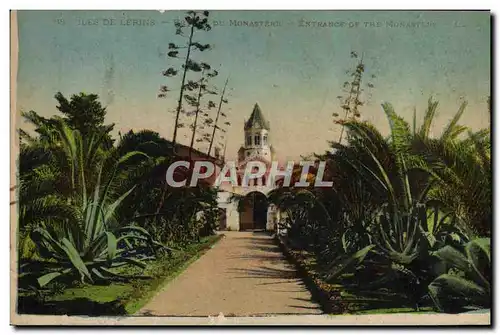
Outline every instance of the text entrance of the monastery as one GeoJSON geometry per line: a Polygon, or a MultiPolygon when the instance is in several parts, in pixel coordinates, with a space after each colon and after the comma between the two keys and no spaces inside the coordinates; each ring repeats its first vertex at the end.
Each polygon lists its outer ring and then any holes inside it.
{"type": "Polygon", "coordinates": [[[240,230],[266,229],[267,215],[268,205],[268,201],[266,197],[262,192],[255,191],[248,194],[243,198],[241,199],[239,204],[240,210],[239,218],[240,224],[240,230]]]}

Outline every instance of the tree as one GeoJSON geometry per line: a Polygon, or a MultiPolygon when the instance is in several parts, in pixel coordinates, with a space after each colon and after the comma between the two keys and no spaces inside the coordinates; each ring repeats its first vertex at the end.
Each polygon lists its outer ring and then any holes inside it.
{"type": "MultiPolygon", "coordinates": [[[[208,23],[209,11],[200,12],[192,11],[188,11],[183,22],[179,21],[175,21],[176,35],[184,36],[184,29],[189,30],[187,44],[183,45],[178,45],[174,43],[169,43],[168,48],[170,50],[166,55],[171,58],[183,59],[184,63],[181,68],[182,76],[179,95],[175,112],[175,118],[174,131],[172,141],[174,149],[177,138],[177,129],[184,126],[180,121],[180,116],[183,111],[183,102],[185,98],[184,93],[186,88],[189,83],[186,84],[187,76],[188,72],[200,72],[204,69],[201,65],[192,59],[192,51],[195,50],[202,52],[210,49],[210,45],[194,41],[195,32],[200,31],[208,31],[212,28],[208,23]],[[182,49],[187,49],[185,57],[180,57],[178,51],[182,49]]],[[[167,77],[172,77],[177,75],[180,70],[171,67],[161,73],[167,77]]],[[[166,85],[161,85],[158,97],[164,98],[170,90],[166,85]]]]}
{"type": "MultiPolygon", "coordinates": [[[[351,79],[343,83],[342,89],[344,93],[344,96],[341,95],[337,97],[341,103],[341,108],[344,112],[342,119],[338,113],[333,113],[334,121],[342,125],[339,140],[339,144],[342,141],[344,130],[343,122],[349,119],[361,118],[359,107],[365,105],[361,98],[361,95],[364,90],[361,86],[364,72],[365,72],[365,65],[363,62],[363,55],[357,63],[354,70],[347,70],[346,72],[351,79]]],[[[358,59],[358,53],[352,50],[351,55],[351,59],[358,59]]],[[[370,82],[365,85],[370,89],[371,89],[375,86],[370,82]]],[[[370,77],[375,79],[375,74],[370,77]]]]}
{"type": "MultiPolygon", "coordinates": [[[[79,131],[84,136],[90,135],[93,132],[107,126],[103,125],[107,111],[100,103],[98,95],[81,93],[72,95],[69,101],[60,91],[54,96],[59,105],[56,108],[65,116],[64,119],[71,128],[79,131]]],[[[110,137],[108,141],[112,141],[110,137]]],[[[113,130],[111,126],[110,131],[113,130]]],[[[108,146],[111,143],[107,143],[108,146]]]]}
{"type": "MultiPolygon", "coordinates": [[[[220,128],[223,132],[227,132],[222,128],[221,129],[218,125],[220,115],[221,116],[225,118],[227,116],[225,113],[221,112],[221,108],[223,103],[227,104],[229,100],[225,99],[225,95],[229,78],[227,78],[225,82],[223,90],[220,96],[220,100],[218,106],[217,113],[215,121],[213,125],[213,129],[212,133],[210,137],[210,142],[209,147],[207,153],[210,156],[215,136],[216,130],[220,128]]],[[[225,124],[227,126],[231,126],[230,122],[226,121],[225,124]]],[[[224,146],[224,152],[225,150],[225,144],[224,146]]]]}
{"type": "MultiPolygon", "coordinates": [[[[215,103],[211,100],[205,105],[206,109],[202,107],[201,103],[203,96],[209,94],[213,95],[217,92],[208,88],[208,80],[217,76],[219,74],[215,69],[210,72],[211,66],[205,63],[201,63],[202,70],[201,79],[197,82],[190,81],[188,87],[185,89],[193,90],[197,89],[198,91],[196,97],[185,93],[184,97],[190,106],[194,108],[194,111],[188,113],[188,116],[194,114],[194,120],[191,126],[192,133],[189,151],[189,157],[191,158],[192,151],[194,146],[197,131],[204,129],[202,124],[201,128],[198,123],[200,115],[206,118],[207,121],[209,115],[207,111],[215,107],[215,103]]],[[[203,141],[203,138],[198,140],[203,141]]]]}

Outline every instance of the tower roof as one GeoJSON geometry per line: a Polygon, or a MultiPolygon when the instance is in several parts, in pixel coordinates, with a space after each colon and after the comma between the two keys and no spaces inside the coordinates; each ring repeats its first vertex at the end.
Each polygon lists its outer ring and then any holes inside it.
{"type": "Polygon", "coordinates": [[[265,118],[264,117],[260,108],[257,102],[254,106],[252,113],[250,117],[245,123],[244,129],[246,130],[252,128],[259,128],[269,130],[270,128],[269,124],[265,118]]]}

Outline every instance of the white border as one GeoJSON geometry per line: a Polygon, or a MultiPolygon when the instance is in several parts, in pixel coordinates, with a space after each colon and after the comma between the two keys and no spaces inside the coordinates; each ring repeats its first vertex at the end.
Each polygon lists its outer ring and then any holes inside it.
{"type": "MultiPolygon", "coordinates": [[[[22,0],[16,1],[8,0],[2,2],[1,6],[3,10],[1,15],[2,25],[0,36],[4,51],[1,55],[2,59],[2,86],[1,95],[4,109],[1,115],[0,128],[2,152],[5,158],[0,175],[0,179],[2,212],[2,224],[4,243],[4,251],[0,253],[1,267],[4,271],[4,275],[0,277],[5,296],[1,305],[2,327],[2,333],[13,332],[13,328],[8,328],[10,313],[9,305],[10,275],[6,273],[9,268],[9,254],[6,250],[8,244],[10,213],[8,205],[11,196],[6,193],[9,185],[10,165],[4,162],[9,160],[9,110],[9,52],[9,9],[133,9],[185,9],[189,8],[228,9],[322,9],[414,9],[426,10],[437,9],[449,10],[480,9],[492,9],[494,13],[499,13],[498,8],[500,1],[496,0],[482,1],[466,1],[462,0],[446,1],[427,0],[413,1],[398,1],[380,0],[375,2],[369,1],[322,1],[318,0],[298,1],[284,1],[256,0],[249,2],[243,2],[215,0],[209,2],[198,0],[185,0],[175,3],[163,1],[152,1],[148,0],[134,1],[117,1],[90,0],[75,2],[47,0],[42,2],[33,0],[22,0]]],[[[496,195],[494,208],[500,208],[499,199],[496,195]]],[[[500,146],[497,139],[494,143],[495,154],[500,146]]],[[[494,240],[498,240],[498,225],[496,225],[494,240]]],[[[495,35],[495,52],[497,49],[499,36],[495,35]]],[[[494,129],[498,129],[498,118],[494,118],[494,129]]],[[[497,85],[496,88],[493,97],[499,97],[497,85]]],[[[485,330],[477,329],[469,332],[482,332],[485,330]]],[[[439,330],[424,330],[431,333],[439,330]]],[[[75,334],[84,330],[74,330],[75,334]]],[[[151,330],[145,329],[140,332],[148,332],[151,330]]],[[[498,60],[497,52],[494,60],[498,60]]],[[[496,269],[498,261],[496,261],[494,266],[496,269]]]]}
{"type": "Polygon", "coordinates": [[[379,0],[375,2],[371,1],[331,1],[319,0],[297,1],[259,0],[241,2],[235,1],[214,0],[210,1],[196,0],[185,0],[176,2],[168,1],[146,0],[142,1],[114,1],[88,0],[79,2],[75,1],[53,0],[42,1],[30,0],[19,0],[17,1],[6,1],[7,4],[11,3],[11,9],[117,9],[121,10],[132,9],[208,9],[212,10],[219,9],[232,9],[230,10],[243,9],[259,10],[268,9],[296,9],[294,10],[328,9],[343,10],[350,9],[405,10],[415,9],[426,10],[449,10],[454,9],[458,10],[471,9],[490,9],[495,7],[496,0],[467,1],[463,0],[449,1],[435,1],[431,0],[409,1],[379,0]]]}

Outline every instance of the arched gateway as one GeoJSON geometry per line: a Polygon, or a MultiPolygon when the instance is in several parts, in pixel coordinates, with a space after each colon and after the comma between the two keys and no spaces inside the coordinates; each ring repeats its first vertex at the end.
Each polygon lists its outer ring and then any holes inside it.
{"type": "Polygon", "coordinates": [[[240,230],[245,230],[254,229],[265,230],[267,221],[268,201],[267,197],[262,193],[258,191],[254,191],[249,193],[245,196],[240,199],[238,204],[239,212],[239,216],[240,230]]]}
{"type": "Polygon", "coordinates": [[[274,150],[270,142],[270,128],[269,123],[264,117],[258,104],[255,104],[249,119],[244,124],[244,145],[238,150],[238,160],[236,168],[238,179],[238,186],[227,185],[221,186],[218,199],[219,207],[224,212],[223,219],[221,222],[220,229],[232,230],[246,230],[257,229],[274,230],[279,215],[274,205],[269,202],[267,196],[271,190],[277,187],[267,185],[271,165],[274,155],[274,150]],[[242,186],[242,181],[247,164],[249,161],[259,161],[265,164],[267,169],[265,174],[261,178],[248,180],[247,186],[242,186]]]}

